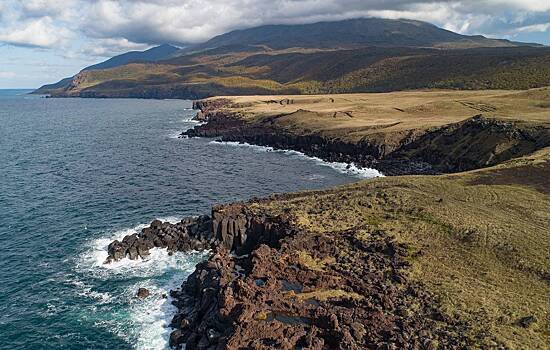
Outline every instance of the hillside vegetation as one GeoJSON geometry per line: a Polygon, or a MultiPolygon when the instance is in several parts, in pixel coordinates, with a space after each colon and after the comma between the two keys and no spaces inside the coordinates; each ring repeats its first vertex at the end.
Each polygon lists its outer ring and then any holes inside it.
{"type": "Polygon", "coordinates": [[[403,20],[387,20],[370,18],[335,22],[326,22],[304,25],[266,26],[227,33],[214,38],[205,43],[192,46],[171,54],[169,58],[162,61],[135,63],[103,69],[83,70],[70,83],[64,82],[42,88],[38,92],[61,96],[180,98],[200,98],[217,95],[282,94],[312,94],[389,91],[423,88],[478,89],[525,89],[550,85],[550,49],[538,46],[485,38],[481,36],[465,36],[445,30],[423,22],[403,20]]]}
{"type": "MultiPolygon", "coordinates": [[[[365,181],[324,191],[275,196],[267,200],[250,203],[248,208],[262,215],[291,215],[294,224],[310,242],[332,241],[330,250],[307,247],[306,251],[286,252],[281,261],[299,261],[298,266],[321,272],[325,280],[335,275],[340,278],[332,287],[334,293],[346,287],[351,293],[362,290],[349,276],[372,273],[372,267],[353,264],[369,241],[381,236],[405,249],[404,257],[410,265],[405,272],[406,277],[395,282],[398,287],[419,286],[435,298],[432,306],[440,310],[440,316],[425,316],[436,320],[436,327],[411,336],[432,340],[439,326],[451,321],[455,322],[450,334],[460,334],[469,348],[546,349],[550,342],[549,293],[550,264],[548,258],[549,245],[550,203],[550,149],[546,148],[534,154],[487,169],[451,175],[391,177],[365,181]],[[354,245],[341,244],[350,239],[354,245]]],[[[421,304],[412,304],[393,313],[384,309],[392,317],[412,317],[421,310],[421,304]]],[[[308,296],[331,292],[317,289],[311,282],[304,282],[298,278],[298,283],[303,283],[308,296]]],[[[347,298],[333,293],[330,305],[342,305],[347,298]]],[[[427,348],[439,348],[435,342],[427,348]]],[[[383,251],[390,256],[395,252],[383,251]]],[[[261,256],[255,263],[261,264],[261,256]]]]}

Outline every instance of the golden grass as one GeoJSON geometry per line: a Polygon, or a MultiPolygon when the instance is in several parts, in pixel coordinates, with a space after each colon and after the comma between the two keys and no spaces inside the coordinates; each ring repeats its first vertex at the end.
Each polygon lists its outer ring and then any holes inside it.
{"type": "Polygon", "coordinates": [[[304,251],[300,251],[296,254],[298,254],[298,260],[302,265],[311,270],[318,271],[320,272],[325,271],[326,266],[334,263],[336,258],[330,257],[323,259],[317,259],[311,256],[308,252],[304,251]]]}
{"type": "Polygon", "coordinates": [[[420,132],[451,123],[458,122],[479,114],[489,117],[513,121],[523,121],[550,124],[550,109],[545,107],[550,93],[550,87],[525,91],[455,91],[441,90],[376,93],[322,95],[245,96],[224,96],[235,103],[229,110],[237,113],[249,121],[256,121],[268,117],[279,116],[275,121],[276,125],[296,133],[305,133],[318,132],[330,137],[337,137],[352,141],[359,141],[366,136],[377,138],[389,137],[406,132],[420,132]]]}
{"type": "Polygon", "coordinates": [[[362,300],[363,296],[353,292],[349,292],[339,289],[332,290],[318,290],[310,292],[300,293],[296,293],[295,296],[298,300],[305,300],[314,299],[320,301],[325,301],[332,298],[349,299],[362,300]]]}
{"type": "MultiPolygon", "coordinates": [[[[479,329],[488,329],[491,336],[511,349],[546,349],[550,341],[550,258],[550,176],[550,148],[545,148],[532,155],[510,161],[492,168],[450,175],[434,176],[408,176],[372,179],[324,191],[306,192],[278,197],[251,205],[252,210],[276,214],[288,211],[294,215],[295,224],[311,232],[326,234],[357,228],[356,235],[359,239],[368,237],[370,224],[409,246],[411,267],[408,278],[421,284],[440,299],[445,314],[466,320],[479,329]],[[537,321],[529,327],[520,326],[520,319],[533,315],[537,321]]],[[[302,294],[300,298],[324,298],[339,292],[316,291],[302,294]]],[[[303,255],[302,260],[318,268],[318,262],[303,255]]]]}

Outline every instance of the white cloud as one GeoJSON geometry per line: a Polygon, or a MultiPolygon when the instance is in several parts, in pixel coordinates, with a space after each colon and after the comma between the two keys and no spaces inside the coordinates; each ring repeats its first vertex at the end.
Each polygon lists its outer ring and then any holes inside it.
{"type": "Polygon", "coordinates": [[[545,23],[541,24],[538,24],[521,27],[517,29],[520,32],[526,32],[530,33],[535,32],[545,32],[549,30],[550,28],[550,23],[545,23]]]}
{"type": "Polygon", "coordinates": [[[75,10],[79,8],[76,6],[80,3],[78,0],[25,0],[20,2],[21,4],[21,13],[22,17],[38,17],[38,18],[47,16],[54,17],[61,20],[71,20],[75,14],[75,10]]]}
{"type": "Polygon", "coordinates": [[[154,44],[166,42],[175,43],[189,43],[205,41],[213,36],[232,30],[267,24],[309,23],[324,20],[337,20],[349,18],[371,16],[387,18],[408,18],[428,21],[447,29],[467,34],[484,34],[495,36],[513,33],[515,29],[531,25],[539,25],[545,16],[550,17],[550,0],[442,0],[438,1],[430,0],[226,0],[222,1],[192,0],[122,0],[118,1],[106,0],[89,0],[86,9],[87,14],[83,20],[82,30],[87,36],[98,38],[123,37],[132,42],[154,44]]]}
{"type": "Polygon", "coordinates": [[[66,42],[72,35],[72,33],[64,28],[55,26],[52,19],[48,17],[42,17],[44,18],[28,20],[22,23],[18,23],[13,27],[3,28],[0,32],[0,41],[5,43],[23,46],[30,46],[47,48],[57,46],[66,42]]]}
{"type": "Polygon", "coordinates": [[[509,7],[523,11],[540,12],[550,11],[550,1],[546,0],[487,0],[487,3],[491,5],[505,7],[509,7]]]}
{"type": "Polygon", "coordinates": [[[124,38],[109,38],[107,39],[99,39],[93,40],[87,44],[80,50],[78,54],[82,54],[86,56],[105,57],[110,57],[115,55],[121,52],[133,51],[138,50],[142,51],[150,47],[152,45],[145,44],[141,44],[132,42],[124,38]]]}
{"type": "Polygon", "coordinates": [[[109,55],[126,50],[142,49],[150,45],[165,43],[181,44],[200,42],[227,31],[267,24],[291,24],[371,16],[390,18],[407,18],[428,21],[444,28],[466,34],[484,34],[496,37],[523,32],[548,30],[545,24],[550,22],[550,0],[335,0],[85,0],[0,0],[0,42],[26,46],[55,47],[66,46],[72,39],[69,52],[100,56],[109,55]]]}

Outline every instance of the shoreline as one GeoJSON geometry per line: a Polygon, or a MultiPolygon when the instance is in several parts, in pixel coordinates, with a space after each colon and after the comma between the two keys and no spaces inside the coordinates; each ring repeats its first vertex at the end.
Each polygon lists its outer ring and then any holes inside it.
{"type": "MultiPolygon", "coordinates": [[[[395,130],[380,121],[381,125],[355,126],[363,130],[364,136],[349,138],[347,129],[331,131],[324,128],[348,121],[340,121],[338,112],[318,112],[314,109],[309,110],[303,108],[316,108],[316,99],[321,100],[317,95],[312,103],[305,97],[300,96],[305,102],[300,104],[298,97],[283,98],[278,102],[259,96],[250,98],[253,102],[234,101],[226,97],[194,101],[193,108],[199,110],[195,119],[203,123],[182,133],[182,136],[216,138],[221,141],[243,143],[274,148],[278,150],[292,150],[329,162],[354,164],[362,168],[374,168],[386,175],[429,175],[467,171],[491,166],[513,158],[525,155],[550,144],[548,132],[536,125],[530,125],[517,120],[509,120],[490,115],[478,114],[456,118],[441,122],[436,126],[405,126],[395,130]],[[475,138],[465,150],[462,143],[469,138],[475,138]],[[271,112],[266,112],[273,103],[279,105],[271,112]],[[306,120],[305,125],[297,125],[301,120],[306,120]],[[319,128],[318,123],[328,124],[319,128]],[[502,148],[499,155],[494,151],[502,148]]],[[[326,109],[327,102],[320,102],[321,108],[326,109]]],[[[406,123],[398,120],[395,125],[406,123]]]]}
{"type": "MultiPolygon", "coordinates": [[[[294,348],[298,346],[319,349],[338,347],[355,348],[388,346],[392,348],[414,347],[427,348],[501,347],[510,342],[523,342],[532,331],[532,324],[546,324],[546,318],[533,306],[527,310],[508,300],[505,308],[516,310],[504,323],[498,307],[493,305],[493,288],[486,289],[454,275],[453,265],[458,263],[479,278],[475,262],[490,270],[495,265],[535,288],[543,288],[548,276],[543,265],[525,265],[522,245],[513,239],[505,244],[521,247],[503,251],[496,245],[497,257],[486,260],[462,253],[478,249],[475,234],[491,220],[480,208],[492,207],[507,224],[497,223],[495,231],[508,227],[521,235],[527,234],[513,224],[530,225],[524,220],[546,220],[540,210],[532,212],[534,219],[516,217],[515,203],[526,195],[517,183],[537,191],[537,199],[528,205],[538,208],[545,207],[547,183],[539,177],[548,170],[548,136],[543,129],[479,116],[431,130],[394,148],[367,142],[354,146],[319,135],[298,135],[270,123],[245,120],[224,100],[220,102],[196,102],[193,106],[200,109],[196,119],[202,123],[182,134],[191,137],[216,137],[225,142],[247,143],[280,150],[288,149],[325,160],[357,160],[364,164],[376,164],[391,170],[388,175],[456,173],[451,175],[379,178],[321,191],[281,195],[213,207],[202,235],[189,231],[183,240],[196,239],[199,245],[207,244],[213,252],[207,260],[199,264],[178,290],[169,292],[178,310],[171,323],[170,347],[179,348],[185,343],[188,349],[259,347],[294,348]],[[460,143],[471,135],[493,135],[482,152],[490,151],[511,139],[518,143],[502,156],[483,154],[484,163],[466,161],[480,156],[465,153],[455,165],[443,162],[444,158],[427,152],[416,154],[412,166],[404,156],[416,147],[439,142],[442,135],[446,144],[460,143]],[[496,309],[480,319],[472,318],[473,312],[464,296],[476,290],[473,298],[496,309]],[[510,192],[502,207],[495,207],[489,200],[495,191],[510,192]],[[450,304],[445,296],[449,293],[466,306],[450,304]],[[450,260],[450,269],[438,262],[450,260]],[[473,191],[473,197],[459,198],[473,191]]],[[[516,288],[504,279],[496,288],[501,291],[516,288]]],[[[544,342],[544,334],[530,340],[535,348],[544,342]]],[[[537,240],[545,236],[542,230],[530,227],[537,240]]],[[[520,288],[517,293],[527,299],[526,290],[520,288]]],[[[158,231],[165,224],[152,223],[158,231]]]]}
{"type": "Polygon", "coordinates": [[[309,161],[313,161],[320,165],[329,167],[341,173],[350,175],[362,179],[381,177],[386,176],[374,168],[368,168],[358,167],[355,163],[332,162],[324,160],[318,157],[308,155],[302,152],[289,149],[280,149],[269,146],[261,146],[244,142],[230,141],[223,141],[215,139],[209,142],[209,144],[234,147],[249,147],[257,150],[260,152],[280,152],[292,156],[296,156],[304,158],[309,161]]]}

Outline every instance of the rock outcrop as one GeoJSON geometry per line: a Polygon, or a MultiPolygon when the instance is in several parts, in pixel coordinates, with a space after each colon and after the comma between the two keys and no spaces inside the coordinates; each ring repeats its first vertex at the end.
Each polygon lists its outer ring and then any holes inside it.
{"type": "Polygon", "coordinates": [[[214,244],[214,238],[211,233],[212,220],[207,216],[200,216],[196,218],[186,218],[175,224],[158,220],[154,220],[149,227],[145,228],[139,233],[125,236],[121,241],[115,240],[108,247],[108,257],[104,263],[109,263],[126,258],[134,260],[147,257],[150,253],[149,250],[153,248],[166,248],[170,252],[180,251],[201,250],[208,249],[214,244]]]}
{"type": "Polygon", "coordinates": [[[150,296],[150,291],[148,289],[144,288],[139,288],[136,294],[137,297],[141,299],[144,299],[150,296]]]}
{"type": "Polygon", "coordinates": [[[469,345],[457,330],[465,327],[445,317],[437,308],[437,300],[407,279],[407,247],[394,241],[381,231],[373,230],[367,240],[357,240],[354,230],[338,232],[328,236],[293,229],[284,217],[271,218],[249,213],[244,206],[232,205],[214,208],[213,222],[219,245],[209,260],[199,264],[179,290],[171,291],[174,303],[179,309],[171,324],[174,329],[170,337],[170,347],[180,349],[184,344],[188,350],[225,349],[325,349],[408,348],[413,349],[460,348],[469,345]]]}

